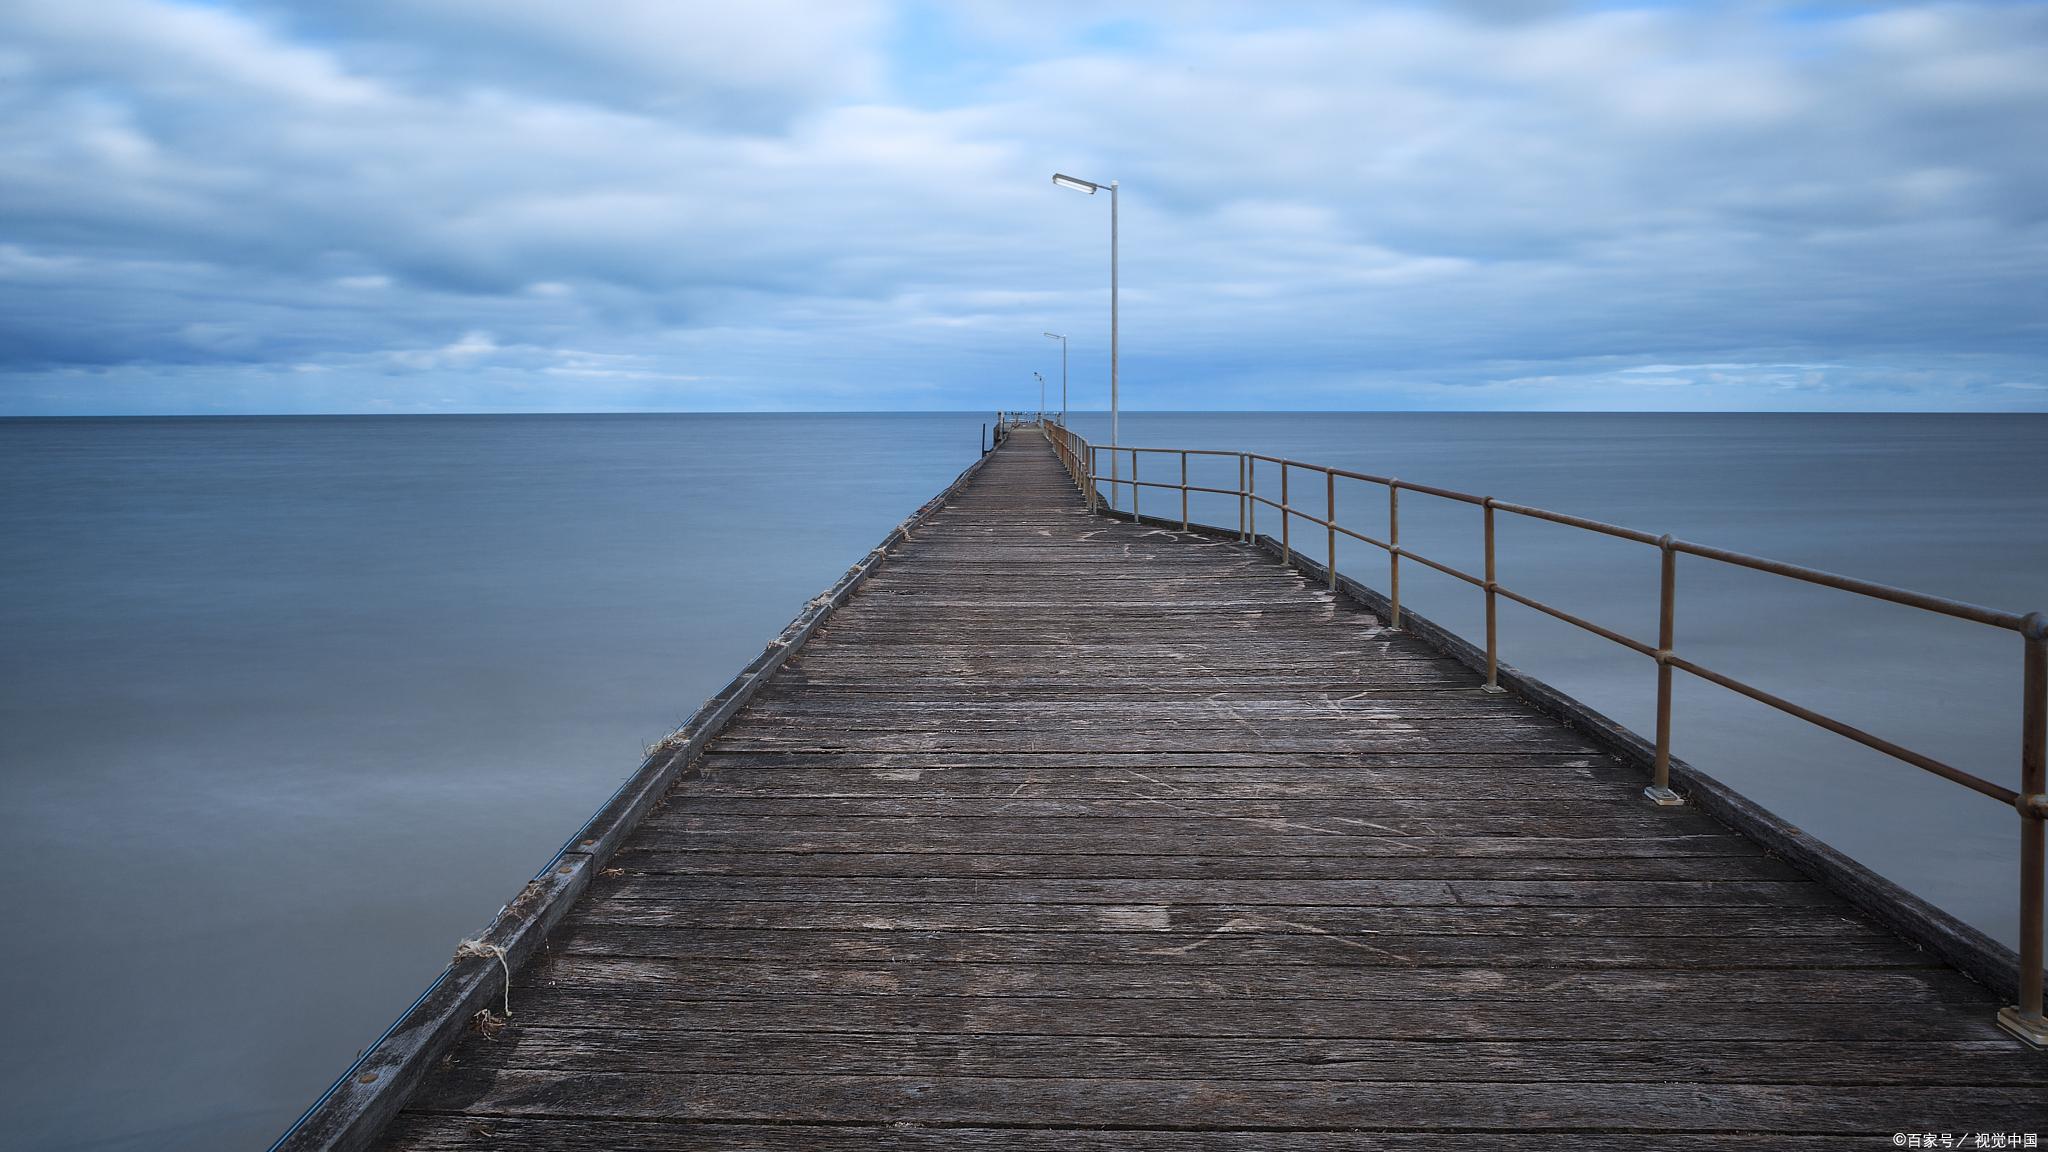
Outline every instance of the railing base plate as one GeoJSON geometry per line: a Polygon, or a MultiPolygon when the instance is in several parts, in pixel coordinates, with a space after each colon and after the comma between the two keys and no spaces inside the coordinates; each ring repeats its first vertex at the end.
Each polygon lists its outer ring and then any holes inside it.
{"type": "Polygon", "coordinates": [[[1997,1013],[1997,1023],[2001,1028],[2032,1047],[2048,1049],[2048,1019],[2038,1015],[2029,1017],[2023,1014],[2018,1006],[2007,1006],[1997,1013]]]}
{"type": "Polygon", "coordinates": [[[1481,685],[1481,691],[1489,693],[1502,694],[1506,692],[1505,688],[1497,684],[1481,685]]]}
{"type": "Polygon", "coordinates": [[[1660,788],[1653,785],[1644,789],[1643,795],[1654,803],[1660,806],[1679,806],[1684,804],[1684,798],[1669,788],[1660,788]]]}

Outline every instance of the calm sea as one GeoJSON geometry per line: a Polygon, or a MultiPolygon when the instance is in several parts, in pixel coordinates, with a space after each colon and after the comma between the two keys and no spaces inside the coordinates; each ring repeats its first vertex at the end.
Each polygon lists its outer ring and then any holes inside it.
{"type": "MultiPolygon", "coordinates": [[[[895,523],[974,458],[983,414],[0,421],[0,832],[16,851],[0,917],[8,1000],[0,1058],[0,1126],[10,1146],[57,1149],[262,1148],[385,1026],[664,734],[895,523]]],[[[2002,607],[2048,609],[2048,416],[1278,415],[1138,414],[1123,418],[1124,442],[1260,450],[1512,499],[2002,607]]],[[[1688,560],[1679,573],[1678,645],[1692,657],[2010,785],[2017,783],[2019,643],[2012,635],[1688,560]]],[[[1901,882],[2009,941],[2015,924],[2015,818],[1994,803],[1682,677],[1676,750],[1901,882]]],[[[1502,517],[1501,582],[1638,636],[1655,638],[1656,551],[1502,517]]],[[[1654,686],[1648,660],[1504,605],[1502,656],[1645,730],[1654,686]]],[[[1410,495],[1401,507],[1402,542],[1463,567],[1479,562],[1475,511],[1410,495]]],[[[1441,622],[1476,635],[1478,594],[1409,564],[1403,599],[1441,622]]],[[[1384,522],[1384,493],[1346,485],[1337,502],[1375,535],[1384,522]]],[[[1384,558],[1345,552],[1346,569],[1383,586],[1384,558]]],[[[1235,483],[1235,462],[1195,466],[1196,481],[1235,483]]],[[[1076,427],[1097,436],[1107,420],[1077,414],[1076,427]]],[[[1195,508],[1234,523],[1235,505],[1195,508]]]]}

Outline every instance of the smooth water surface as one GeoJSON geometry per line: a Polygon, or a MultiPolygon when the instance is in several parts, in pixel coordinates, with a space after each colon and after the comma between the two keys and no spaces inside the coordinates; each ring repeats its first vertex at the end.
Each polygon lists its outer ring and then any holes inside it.
{"type": "MultiPolygon", "coordinates": [[[[0,1054],[0,1131],[10,1148],[261,1149],[382,1029],[664,735],[881,536],[975,457],[982,414],[0,421],[0,829],[17,850],[0,939],[10,995],[0,1054]]],[[[1126,414],[1124,442],[1258,450],[1494,495],[2007,608],[2048,607],[2046,418],[2025,416],[1189,415],[1126,414]]],[[[2019,642],[2012,635],[1687,559],[1680,574],[1678,646],[1695,658],[2008,784],[2017,782],[2019,642]]],[[[2014,928],[2014,815],[1996,804],[1681,677],[1676,750],[1902,882],[2009,940],[2014,928]]],[[[1656,550],[1502,518],[1500,580],[1642,638],[1655,637],[1656,550]]],[[[1647,660],[1514,607],[1503,607],[1503,657],[1647,731],[1654,673],[1647,660]]],[[[1404,497],[1402,541],[1464,568],[1478,565],[1478,513],[1404,497]]],[[[1478,594],[1410,564],[1402,575],[1407,603],[1468,635],[1479,635],[1478,594]]],[[[1369,533],[1384,528],[1384,491],[1347,483],[1337,501],[1369,533]]],[[[1340,557],[1346,570],[1383,587],[1385,560],[1357,546],[1340,557]]],[[[1196,481],[1235,485],[1235,461],[1196,464],[1196,481]]],[[[1235,502],[1211,501],[1196,515],[1235,523],[1235,502]]],[[[1099,436],[1107,420],[1078,414],[1076,427],[1099,436]]]]}

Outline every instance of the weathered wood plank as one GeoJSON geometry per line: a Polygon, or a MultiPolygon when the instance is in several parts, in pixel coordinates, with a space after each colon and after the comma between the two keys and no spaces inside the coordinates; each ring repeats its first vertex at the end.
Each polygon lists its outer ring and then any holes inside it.
{"type": "Polygon", "coordinates": [[[1326,880],[1430,879],[1435,880],[1737,880],[1802,881],[1806,879],[1783,862],[1765,856],[1624,858],[1605,855],[1570,858],[1455,856],[1387,856],[1363,857],[1223,855],[1137,855],[817,852],[678,853],[628,848],[613,858],[613,865],[630,875],[837,877],[1067,878],[1326,880]]]}
{"type": "Polygon", "coordinates": [[[665,809],[648,820],[647,834],[658,839],[670,833],[736,833],[833,835],[856,838],[904,834],[927,837],[949,834],[1110,837],[1118,835],[1159,835],[1193,840],[1201,837],[1236,838],[1239,850],[1249,850],[1253,840],[1271,835],[1325,837],[1333,839],[1460,837],[1620,837],[1632,835],[1712,835],[1721,828],[1702,814],[1677,812],[1663,822],[1637,808],[1617,806],[1613,812],[1553,817],[1518,817],[1511,812],[1442,816],[1410,816],[1388,811],[1373,811],[1371,817],[1318,818],[1178,816],[1169,811],[1146,816],[1046,817],[867,816],[852,821],[830,816],[781,816],[772,820],[665,809]]]}
{"type": "Polygon", "coordinates": [[[1612,759],[1582,750],[1534,751],[1492,748],[1453,753],[1428,750],[1371,752],[1357,751],[1287,755],[1212,749],[1176,753],[1132,752],[1102,747],[1075,753],[1016,752],[969,748],[934,752],[819,751],[815,752],[709,752],[698,765],[707,773],[721,766],[886,769],[996,768],[1114,770],[1171,768],[1256,769],[1240,775],[1257,779],[1271,772],[1306,771],[1365,772],[1375,768],[1396,769],[1466,768],[1496,770],[1500,775],[1514,776],[1541,766],[1578,767],[1613,767],[1612,759]]]}
{"type": "MultiPolygon", "coordinates": [[[[876,819],[950,820],[969,819],[1177,819],[1355,821],[1361,798],[1264,800],[1214,799],[1171,794],[1125,798],[1051,798],[1017,795],[1005,796],[888,798],[870,797],[736,797],[713,794],[672,799],[667,809],[675,818],[720,816],[779,824],[786,820],[811,817],[841,821],[876,819]]],[[[1533,819],[1603,818],[1623,812],[1634,818],[1637,807],[1615,788],[1590,795],[1565,798],[1542,796],[1520,799],[1515,806],[1533,819]]],[[[1406,819],[1460,818],[1472,810],[1469,800],[1457,798],[1413,798],[1377,796],[1370,801],[1379,812],[1406,819]]]]}
{"type": "Polygon", "coordinates": [[[670,807],[686,807],[711,799],[740,797],[938,799],[955,802],[978,798],[1090,799],[1209,798],[1224,800],[1339,800],[1357,806],[1375,799],[1469,799],[1479,788],[1504,799],[1612,799],[1632,777],[1619,767],[1566,764],[1524,768],[1465,768],[1318,770],[1267,769],[1259,772],[1179,767],[1146,770],[990,768],[876,769],[825,765],[755,768],[726,757],[715,765],[700,765],[694,788],[669,796],[670,807]]]}
{"type": "MultiPolygon", "coordinates": [[[[671,1152],[715,1149],[724,1152],[1081,1152],[1556,1152],[1560,1136],[1553,1134],[1353,1131],[1171,1130],[1152,1128],[1086,1129],[1043,1124],[1037,1127],[920,1127],[912,1124],[836,1125],[607,1120],[555,1116],[527,1117],[418,1112],[404,1115],[393,1128],[391,1147],[400,1152],[464,1152],[479,1148],[516,1148],[532,1152],[671,1152]]],[[[1773,1136],[1771,1152],[1891,1149],[1889,1134],[1865,1136],[1773,1136]]],[[[1714,1135],[1662,1133],[1657,1147],[1674,1152],[1754,1152],[1758,1137],[1744,1132],[1714,1135]]],[[[1575,1132],[1569,1138],[1573,1152],[1643,1152],[1640,1135],[1575,1132]]]]}
{"type": "Polygon", "coordinates": [[[1928,1116],[1955,1117],[1973,1128],[2036,1130],[2048,1123],[2048,1102],[2032,1087],[1985,1086],[1669,1084],[1493,1083],[1478,1091],[1465,1084],[1352,1083],[1322,1080],[1254,1081],[852,1076],[823,1073],[782,1076],[699,1075],[475,1069],[460,1063],[421,1092],[418,1106],[435,1111],[468,1110],[494,1115],[556,1115],[572,1100],[578,1116],[726,1121],[1032,1125],[1051,1115],[1100,1126],[1173,1124],[1188,1129],[1239,1127],[1323,1129],[1370,1125],[1418,1130],[1500,1129],[1534,1131],[1597,1129],[1769,1132],[1894,1131],[1923,1126],[1928,1116]]]}
{"type": "Polygon", "coordinates": [[[1987,1041],[1933,1041],[1907,1048],[1880,1042],[1782,1042],[1708,1041],[1681,1046],[1625,1041],[1478,1042],[1458,1046],[1431,1042],[1306,1038],[1113,1036],[996,1036],[965,1034],[802,1034],[522,1027],[505,1030],[495,1043],[475,1046],[470,1060],[478,1069],[641,1072],[662,1075],[739,1074],[784,1075],[814,1060],[849,1075],[1043,1077],[1049,1074],[1089,1078],[1346,1081],[1511,1083],[1553,1080],[1566,1067],[1580,1083],[1691,1080],[1720,1083],[2024,1085],[2037,1082],[2041,1061],[2012,1061],[2008,1045],[1987,1041]]]}
{"type": "Polygon", "coordinates": [[[549,1019],[528,1012],[525,1021],[571,1020],[596,1029],[647,1027],[651,1019],[686,1021],[694,1028],[740,1032],[960,1032],[996,1035],[1342,1037],[1450,1042],[1521,1040],[1631,1040],[1682,1043],[1717,1040],[1784,1041],[1887,1041],[1906,1045],[1931,1039],[2001,1041],[2006,1037],[1988,1014],[1959,1012],[1955,1005],[1909,1003],[1859,1011],[1851,1004],[1669,1002],[1646,1012],[1641,1004],[1567,1000],[1444,1002],[1273,999],[1255,1005],[1211,1001],[1062,997],[777,997],[729,999],[652,995],[637,989],[630,995],[609,995],[590,987],[559,985],[549,988],[528,985],[525,1003],[545,995],[549,1019]]]}
{"type": "MultiPolygon", "coordinates": [[[[1001,736],[952,731],[761,730],[721,738],[712,746],[720,751],[898,751],[902,752],[959,750],[1086,753],[1107,739],[1127,749],[1185,754],[1217,749],[1294,754],[1405,750],[1452,752],[1488,746],[1499,750],[1503,745],[1483,731],[1369,730],[1313,736],[1265,733],[1248,727],[1185,732],[1168,730],[1132,733],[1070,729],[1052,729],[1001,736]]],[[[1572,734],[1532,728],[1514,733],[1509,746],[1518,751],[1576,751],[1591,755],[1588,744],[1572,734]]]]}
{"type": "Polygon", "coordinates": [[[1074,905],[1115,905],[1366,908],[1411,907],[1642,907],[1680,908],[1757,907],[1836,907],[1832,894],[1811,881],[1705,880],[1701,881],[1523,880],[1360,880],[1297,879],[1281,884],[1262,879],[1186,879],[1072,877],[1060,880],[1006,877],[909,877],[741,875],[695,876],[681,882],[666,876],[630,875],[608,881],[592,898],[603,902],[652,901],[667,904],[728,901],[937,905],[995,903],[1074,905]]]}
{"type": "Polygon", "coordinates": [[[1063,834],[1015,829],[988,832],[936,830],[914,821],[893,821],[886,827],[867,826],[808,832],[789,832],[744,826],[729,830],[691,829],[648,829],[634,844],[654,852],[855,852],[950,855],[963,853],[1140,856],[1189,855],[1462,858],[1470,857],[1535,858],[1665,857],[1688,856],[1755,857],[1755,845],[1726,834],[1669,831],[1652,826],[1633,830],[1635,834],[1597,833],[1583,836],[1515,835],[1512,825],[1493,829],[1493,834],[1385,836],[1302,833],[1288,829],[1254,836],[1252,827],[1203,832],[1149,821],[1144,827],[1098,825],[1063,834]],[[1114,828],[1114,838],[1101,834],[1114,828]]]}
{"type": "MultiPolygon", "coordinates": [[[[901,997],[1016,997],[1230,1001],[1300,1000],[1460,1002],[1575,1001],[1600,1006],[1686,997],[1713,1003],[1973,1003],[1979,996],[1975,986],[1949,969],[1939,967],[1849,971],[1781,968],[1720,970],[1448,967],[1306,967],[1277,981],[1270,970],[1256,965],[1203,964],[1098,966],[1066,963],[818,964],[761,960],[719,961],[633,956],[567,955],[553,951],[533,962],[518,987],[570,984],[593,995],[749,1000],[766,996],[901,997]]],[[[857,1014],[861,1007],[833,1009],[857,1014]]]]}
{"type": "Polygon", "coordinates": [[[1603,936],[1584,933],[1551,935],[1322,933],[1250,922],[1209,931],[1151,932],[1138,939],[1125,932],[1053,931],[895,931],[884,929],[739,930],[665,927],[608,920],[570,925],[551,939],[551,948],[567,955],[614,955],[779,962],[798,956],[815,963],[1050,963],[1145,966],[1167,964],[1313,965],[1329,967],[1452,966],[1626,968],[1851,968],[1924,967],[1936,961],[1894,938],[1862,930],[1851,921],[1836,922],[1850,930],[1826,935],[1825,926],[1780,923],[1769,948],[1760,948],[1751,935],[1603,936]]]}
{"type": "Polygon", "coordinates": [[[1462,906],[1361,908],[1287,905],[1207,905],[1050,903],[1004,904],[983,900],[943,904],[774,901],[613,900],[600,894],[590,899],[589,915],[611,924],[687,929],[800,929],[976,932],[1063,931],[1206,934],[1240,931],[1296,932],[1343,937],[1370,951],[1379,936],[1466,934],[1498,939],[1508,948],[1518,936],[1653,937],[1734,936],[1762,942],[1785,935],[1840,935],[1882,937],[1883,933],[1834,906],[1677,908],[1638,904],[1609,907],[1462,906]]]}

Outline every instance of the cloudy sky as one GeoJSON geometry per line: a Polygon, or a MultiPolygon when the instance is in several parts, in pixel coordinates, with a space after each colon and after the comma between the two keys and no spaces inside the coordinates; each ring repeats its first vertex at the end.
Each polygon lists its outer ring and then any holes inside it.
{"type": "Polygon", "coordinates": [[[2048,6],[2029,4],[1448,5],[595,0],[233,0],[9,0],[0,6],[0,413],[982,408],[1035,401],[1034,369],[1058,377],[1050,330],[1070,332],[1075,407],[1101,407],[1107,389],[1108,202],[1052,186],[1054,169],[1122,184],[1124,398],[1130,408],[2048,409],[2048,6]]]}

